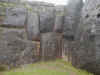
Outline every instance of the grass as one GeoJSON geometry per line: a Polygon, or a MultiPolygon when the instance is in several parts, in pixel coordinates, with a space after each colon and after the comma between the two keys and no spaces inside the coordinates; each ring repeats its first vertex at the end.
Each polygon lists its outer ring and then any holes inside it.
{"type": "Polygon", "coordinates": [[[62,60],[57,60],[55,61],[42,62],[34,63],[36,64],[25,65],[17,69],[12,69],[14,70],[4,72],[3,75],[94,75],[85,71],[74,68],[72,65],[62,60]]]}

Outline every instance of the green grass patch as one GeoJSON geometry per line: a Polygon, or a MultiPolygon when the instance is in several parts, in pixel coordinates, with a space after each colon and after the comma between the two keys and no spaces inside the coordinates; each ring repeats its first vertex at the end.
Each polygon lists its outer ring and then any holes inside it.
{"type": "Polygon", "coordinates": [[[17,69],[14,69],[10,71],[6,72],[5,71],[3,75],[94,75],[85,71],[74,68],[71,64],[66,62],[62,60],[57,60],[55,61],[42,62],[34,63],[36,64],[25,65],[17,69]]]}

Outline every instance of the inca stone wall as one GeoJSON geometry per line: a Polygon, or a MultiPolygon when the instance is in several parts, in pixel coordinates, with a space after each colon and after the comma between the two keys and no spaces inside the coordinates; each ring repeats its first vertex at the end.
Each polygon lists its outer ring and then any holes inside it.
{"type": "Polygon", "coordinates": [[[7,3],[3,2],[3,3],[0,2],[2,4],[0,9],[0,11],[3,13],[0,13],[0,64],[3,65],[1,64],[7,65],[11,67],[15,67],[23,64],[27,64],[32,63],[38,60],[39,58],[39,50],[37,42],[33,42],[27,39],[27,34],[25,28],[27,13],[28,12],[26,8],[23,6],[19,6],[21,5],[17,6],[15,3],[14,6],[12,2],[10,3],[11,2],[7,3]],[[5,6],[5,8],[2,7],[3,6],[5,6]]]}
{"type": "Polygon", "coordinates": [[[26,64],[31,63],[37,60],[40,55],[43,60],[58,58],[60,58],[63,56],[75,66],[79,68],[81,68],[86,69],[99,75],[100,73],[100,48],[99,50],[100,42],[100,37],[99,32],[100,32],[99,28],[100,18],[100,1],[98,0],[86,0],[86,4],[85,2],[84,7],[83,6],[83,1],[81,0],[70,0],[68,5],[66,6],[55,6],[52,4],[41,2],[24,2],[18,3],[17,0],[1,0],[0,3],[0,64],[5,64],[13,66],[16,66],[22,64],[26,64]],[[41,43],[34,42],[32,41],[38,41],[41,43]],[[82,11],[82,6],[83,8],[84,9],[82,11]]]}
{"type": "MultiPolygon", "coordinates": [[[[79,68],[85,69],[91,72],[93,72],[98,75],[100,74],[100,72],[99,67],[100,69],[99,63],[100,65],[99,60],[100,62],[99,57],[100,59],[99,49],[100,51],[99,46],[99,12],[100,14],[99,10],[99,6],[100,4],[99,0],[86,0],[86,3],[85,3],[81,14],[81,10],[80,10],[80,14],[77,18],[74,14],[77,13],[79,13],[78,11],[74,12],[70,10],[73,9],[77,10],[72,5],[74,4],[69,4],[71,5],[71,9],[67,11],[71,13],[71,17],[67,17],[68,21],[68,24],[72,27],[65,27],[70,29],[68,30],[70,31],[71,29],[73,33],[73,29],[75,33],[74,34],[76,35],[76,39],[73,41],[64,40],[64,48],[65,54],[67,57],[65,58],[69,60],[67,61],[71,61],[73,65],[79,68]],[[79,17],[81,16],[82,16],[80,20],[79,17]],[[74,16],[74,17],[73,19],[73,14],[74,16]],[[75,27],[74,28],[74,29],[71,28],[75,27]],[[74,25],[76,26],[73,26],[74,25]],[[77,30],[74,30],[75,29],[77,30]]],[[[78,9],[80,9],[80,8],[75,7],[78,9]]],[[[67,21],[65,22],[67,23],[67,21]]],[[[67,26],[67,24],[65,25],[67,26]]],[[[68,29],[64,29],[66,30],[68,29]]],[[[68,33],[67,31],[66,33],[68,33]]]]}
{"type": "Polygon", "coordinates": [[[31,40],[39,41],[40,39],[40,32],[39,19],[39,15],[36,13],[34,13],[28,12],[27,18],[26,29],[28,39],[31,40]]]}
{"type": "Polygon", "coordinates": [[[18,65],[31,63],[37,60],[36,56],[37,44],[32,42],[32,41],[27,40],[25,30],[24,28],[19,28],[15,27],[17,28],[9,27],[11,28],[5,27],[0,27],[0,64],[3,64],[11,66],[18,66],[18,65]],[[26,58],[28,59],[23,59],[26,58]]]}
{"type": "MultiPolygon", "coordinates": [[[[62,31],[62,28],[61,29],[60,26],[61,28],[63,24],[63,18],[64,14],[62,14],[64,11],[64,6],[61,7],[60,5],[58,9],[58,5],[56,8],[53,4],[48,3],[44,3],[40,2],[41,3],[37,2],[33,2],[33,3],[28,2],[29,6],[33,9],[31,9],[31,13],[30,14],[36,15],[36,13],[38,18],[37,21],[36,20],[35,22],[36,18],[31,16],[34,20],[34,21],[35,27],[33,24],[33,29],[31,28],[32,24],[31,27],[29,24],[26,25],[29,25],[28,28],[30,26],[31,30],[30,28],[29,30],[30,32],[27,32],[30,33],[31,31],[31,33],[31,35],[33,31],[35,34],[36,35],[33,34],[34,37],[30,36],[30,38],[38,38],[36,39],[30,39],[33,40],[40,40],[40,34],[43,33],[53,32],[54,28],[55,28],[55,24],[58,25],[59,23],[59,26],[60,31],[62,31]],[[55,17],[60,17],[58,19],[55,17]],[[58,23],[59,20],[61,22],[58,23]],[[38,25],[36,24],[35,23],[38,23],[38,25]]],[[[29,23],[31,23],[30,21],[29,23]]]]}
{"type": "Polygon", "coordinates": [[[51,32],[53,29],[54,22],[55,16],[55,12],[54,5],[50,3],[36,2],[28,2],[28,3],[32,8],[32,12],[38,13],[39,17],[39,20],[40,24],[39,22],[40,26],[40,32],[42,33],[51,32]]]}
{"type": "Polygon", "coordinates": [[[41,59],[43,60],[47,60],[59,58],[62,56],[62,35],[61,35],[58,33],[51,32],[47,33],[41,34],[41,51],[42,49],[41,54],[41,59]]]}
{"type": "MultiPolygon", "coordinates": [[[[81,68],[89,70],[91,72],[95,72],[97,70],[96,67],[96,57],[95,44],[94,33],[90,33],[94,31],[93,28],[95,27],[90,24],[94,22],[92,19],[90,22],[89,18],[86,19],[86,17],[90,17],[89,16],[91,11],[87,13],[89,14],[87,15],[86,16],[84,19],[84,15],[88,12],[86,11],[90,11],[87,9],[85,11],[85,8],[88,8],[89,4],[87,2],[85,5],[82,11],[83,4],[82,0],[74,0],[74,3],[73,0],[70,0],[69,5],[66,7],[69,7],[65,9],[68,9],[64,11],[66,11],[66,13],[65,16],[66,14],[64,21],[65,19],[64,27],[64,31],[63,33],[64,37],[63,46],[63,54],[65,54],[67,60],[71,62],[72,62],[73,65],[79,68],[81,68]],[[82,14],[82,18],[81,16],[82,14]]],[[[94,17],[90,18],[93,19],[93,18],[94,17]]]]}
{"type": "MultiPolygon", "coordinates": [[[[23,64],[28,64],[38,60],[38,59],[40,55],[40,44],[38,44],[37,45],[37,41],[40,41],[40,33],[42,33],[53,32],[55,21],[56,12],[58,12],[58,13],[60,12],[55,10],[56,9],[53,4],[34,2],[30,3],[30,2],[17,3],[16,1],[20,1],[18,0],[14,1],[8,0],[3,0],[1,1],[0,2],[0,64],[3,64],[11,66],[17,66],[23,64]],[[36,41],[36,42],[32,42],[35,41],[36,41]]],[[[50,34],[53,35],[49,37],[52,37],[54,35],[57,37],[55,34],[50,34]]],[[[58,42],[57,45],[58,47],[60,44],[60,42],[58,42]]],[[[56,38],[54,38],[50,40],[52,41],[56,39],[56,38]]],[[[53,43],[56,45],[56,42],[53,43]]],[[[61,12],[63,12],[64,11],[59,11],[61,12]]],[[[57,20],[56,24],[58,22],[57,20]]],[[[48,36],[47,39],[49,39],[48,36]]],[[[62,9],[61,7],[60,9],[62,9]]],[[[45,38],[45,35],[44,36],[45,38]]]]}
{"type": "MultiPolygon", "coordinates": [[[[87,67],[87,64],[86,67],[84,67],[91,71],[98,74],[99,75],[100,73],[100,69],[99,71],[100,67],[100,64],[99,66],[100,62],[100,46],[99,48],[100,43],[99,41],[100,37],[99,39],[100,34],[99,36],[100,32],[99,34],[100,28],[99,30],[100,16],[100,10],[99,12],[100,8],[99,5],[100,7],[100,1],[98,0],[93,0],[89,1],[91,0],[86,0],[86,2],[83,9],[82,16],[82,21],[80,27],[81,28],[83,33],[82,34],[80,39],[83,41],[85,41],[84,44],[85,44],[87,40],[89,42],[90,39],[90,42],[91,42],[95,44],[93,46],[86,46],[84,47],[88,49],[89,52],[90,50],[89,47],[94,51],[90,51],[92,52],[94,52],[92,56],[96,57],[95,58],[91,57],[87,60],[91,61],[91,65],[87,67]],[[87,37],[88,39],[84,38],[87,37]],[[90,66],[91,68],[92,69],[89,68],[90,66]],[[94,67],[93,65],[94,63],[94,67]]],[[[87,59],[86,57],[85,59],[87,59]]],[[[89,44],[90,45],[90,43],[89,44]]]]}

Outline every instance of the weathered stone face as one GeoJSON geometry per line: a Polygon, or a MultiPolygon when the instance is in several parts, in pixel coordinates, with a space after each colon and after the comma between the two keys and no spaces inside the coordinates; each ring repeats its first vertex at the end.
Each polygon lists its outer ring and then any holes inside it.
{"type": "Polygon", "coordinates": [[[70,37],[75,37],[76,31],[77,33],[77,28],[80,21],[81,13],[81,11],[83,4],[82,0],[70,0],[68,5],[67,5],[66,9],[65,13],[66,11],[64,22],[65,22],[64,25],[64,30],[63,34],[66,39],[69,37],[72,38],[70,37]],[[73,1],[74,1],[74,2],[73,3],[73,1]]]}
{"type": "Polygon", "coordinates": [[[63,31],[63,21],[64,23],[63,19],[64,21],[64,16],[58,15],[56,15],[56,18],[54,27],[54,31],[57,32],[62,33],[63,31]]]}
{"type": "Polygon", "coordinates": [[[22,0],[8,0],[8,2],[17,3],[21,1],[22,0]]]}
{"type": "Polygon", "coordinates": [[[10,66],[17,66],[22,64],[26,64],[34,62],[34,61],[38,59],[35,59],[36,55],[35,57],[36,53],[35,55],[37,48],[36,43],[32,43],[31,41],[27,40],[24,39],[26,38],[24,29],[15,29],[1,28],[0,26],[0,64],[4,64],[10,66]]]}
{"type": "Polygon", "coordinates": [[[28,12],[27,21],[26,29],[27,35],[29,40],[39,41],[40,39],[40,33],[39,20],[39,15],[36,13],[31,13],[33,12],[29,13],[28,12]]]}
{"type": "Polygon", "coordinates": [[[29,1],[29,4],[32,8],[32,12],[35,12],[39,14],[39,19],[40,31],[41,33],[52,32],[53,31],[55,16],[55,12],[54,5],[50,3],[38,2],[34,2],[30,3],[29,1]]]}
{"type": "Polygon", "coordinates": [[[0,2],[8,2],[8,0],[0,0],[0,2]]]}
{"type": "Polygon", "coordinates": [[[48,8],[44,7],[45,9],[45,11],[43,13],[41,10],[40,15],[40,31],[41,33],[52,32],[53,31],[54,23],[55,15],[54,8],[52,7],[46,7],[48,8]]]}
{"type": "Polygon", "coordinates": [[[13,8],[9,7],[11,8],[7,8],[6,15],[6,19],[5,17],[3,25],[8,26],[22,27],[24,27],[26,18],[27,10],[24,8],[18,7],[20,8],[13,8]]]}

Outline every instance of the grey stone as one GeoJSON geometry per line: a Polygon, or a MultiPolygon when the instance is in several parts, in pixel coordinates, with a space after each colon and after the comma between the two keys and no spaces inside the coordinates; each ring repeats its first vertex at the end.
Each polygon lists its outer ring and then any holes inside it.
{"type": "Polygon", "coordinates": [[[24,64],[28,64],[33,62],[37,60],[36,58],[37,58],[35,55],[36,51],[35,51],[37,48],[37,44],[32,42],[33,41],[26,40],[25,32],[22,28],[22,30],[18,29],[14,29],[0,28],[0,64],[2,64],[15,67],[16,66],[18,66],[24,64]]]}
{"type": "Polygon", "coordinates": [[[0,7],[0,16],[5,16],[6,14],[6,8],[4,7],[0,7]]]}
{"type": "Polygon", "coordinates": [[[65,20],[64,23],[65,21],[64,26],[64,30],[63,34],[65,38],[70,37],[75,37],[75,35],[77,31],[78,25],[80,21],[81,13],[81,11],[83,4],[82,0],[74,0],[74,3],[73,0],[70,0],[69,3],[65,9],[66,9],[65,12],[66,12],[65,16],[65,20]]]}
{"type": "Polygon", "coordinates": [[[8,2],[15,3],[17,3],[21,1],[22,0],[8,0],[8,2]]]}
{"type": "Polygon", "coordinates": [[[39,23],[39,15],[36,13],[30,13],[29,11],[27,18],[27,23],[26,27],[27,35],[29,40],[34,40],[39,41],[40,39],[40,32],[39,28],[40,30],[39,23]]]}
{"type": "Polygon", "coordinates": [[[5,2],[16,3],[20,2],[22,0],[0,0],[0,2],[5,2]]]}
{"type": "Polygon", "coordinates": [[[64,6],[57,5],[56,7],[55,5],[55,17],[54,30],[53,28],[54,32],[57,32],[62,33],[63,31],[63,27],[64,29],[63,24],[64,26],[64,21],[65,11],[64,13],[65,9],[64,6]]]}
{"type": "Polygon", "coordinates": [[[54,27],[54,31],[57,32],[62,33],[63,31],[64,18],[64,16],[58,15],[56,15],[56,18],[54,27]]]}
{"type": "Polygon", "coordinates": [[[82,35],[79,35],[80,39],[80,41],[84,44],[81,46],[84,46],[84,50],[83,52],[80,48],[81,60],[81,64],[84,64],[83,67],[91,72],[93,72],[98,75],[100,74],[100,69],[99,71],[100,65],[99,66],[100,62],[100,49],[99,44],[100,46],[99,38],[100,40],[99,30],[100,30],[99,26],[100,20],[99,16],[100,10],[99,12],[100,6],[99,8],[100,2],[99,0],[95,0],[95,1],[93,0],[89,1],[91,0],[86,0],[86,2],[83,9],[82,14],[82,16],[79,28],[80,28],[81,32],[79,33],[82,35]],[[85,56],[87,57],[84,57],[85,56]]]}
{"type": "Polygon", "coordinates": [[[43,33],[44,33],[53,31],[55,16],[55,12],[54,5],[50,3],[42,2],[38,2],[32,1],[34,2],[28,2],[28,5],[33,9],[31,11],[35,13],[38,13],[39,15],[39,20],[40,24],[39,22],[40,28],[40,32],[43,33]]]}
{"type": "Polygon", "coordinates": [[[46,7],[48,8],[44,7],[48,10],[47,11],[41,12],[40,13],[40,31],[41,33],[52,32],[53,31],[54,23],[54,18],[55,20],[54,16],[55,18],[54,8],[50,7],[46,7]]]}
{"type": "Polygon", "coordinates": [[[10,26],[14,27],[12,26],[19,27],[24,27],[26,18],[27,10],[24,8],[19,7],[17,8],[18,7],[12,8],[14,7],[10,7],[8,8],[7,9],[6,14],[6,18],[4,20],[3,25],[10,27],[8,26],[10,26]]]}
{"type": "Polygon", "coordinates": [[[42,60],[52,60],[57,58],[61,58],[62,54],[62,36],[58,33],[48,32],[50,33],[45,33],[41,34],[41,56],[42,60]]]}
{"type": "Polygon", "coordinates": [[[8,0],[0,0],[0,2],[8,2],[8,0]]]}

